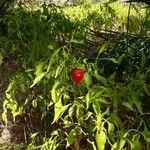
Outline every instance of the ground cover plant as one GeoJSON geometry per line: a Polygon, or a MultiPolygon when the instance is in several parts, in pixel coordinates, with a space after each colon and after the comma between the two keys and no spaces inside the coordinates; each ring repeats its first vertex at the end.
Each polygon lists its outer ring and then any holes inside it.
{"type": "MultiPolygon", "coordinates": [[[[121,14],[116,13],[118,5],[122,9],[121,4],[115,3],[109,5],[105,4],[100,5],[96,4],[95,7],[100,7],[100,12],[94,11],[99,9],[86,4],[67,9],[59,6],[43,4],[39,9],[31,10],[23,5],[19,6],[1,19],[0,32],[0,99],[2,103],[0,110],[1,114],[2,130],[0,140],[0,145],[1,149],[25,149],[32,150],[36,149],[49,150],[75,149],[76,150],[148,150],[150,147],[150,131],[149,120],[150,111],[149,107],[150,97],[150,56],[149,17],[149,9],[145,9],[134,14],[123,14],[123,20],[117,18],[122,18],[121,14]],[[113,27],[114,22],[117,22],[117,26],[121,25],[125,26],[121,33],[118,28],[113,27]],[[74,11],[79,8],[86,13],[80,13],[84,17],[78,18],[79,13],[74,11]],[[109,33],[109,29],[116,30],[109,33]],[[101,28],[106,29],[103,33],[101,28]],[[4,136],[7,130],[7,137],[4,136]],[[136,14],[140,13],[143,17],[136,14]],[[135,26],[133,27],[132,20],[135,26]],[[101,16],[99,14],[103,12],[101,16]]],[[[131,11],[136,11],[134,6],[131,11]]],[[[126,6],[125,11],[128,10],[126,6]]]]}

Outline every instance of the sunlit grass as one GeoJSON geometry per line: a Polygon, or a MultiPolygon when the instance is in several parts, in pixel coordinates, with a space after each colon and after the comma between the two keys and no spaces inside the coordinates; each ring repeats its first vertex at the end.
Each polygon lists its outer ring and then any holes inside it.
{"type": "MultiPolygon", "coordinates": [[[[115,29],[116,31],[116,26],[121,28],[124,29],[126,25],[128,20],[129,10],[129,3],[114,2],[114,3],[107,4],[101,3],[92,4],[88,4],[76,6],[64,7],[63,10],[64,14],[66,15],[73,21],[89,22],[89,25],[94,26],[94,24],[96,28],[99,26],[104,28],[105,24],[109,25],[108,29],[115,29]]],[[[143,9],[140,7],[136,7],[136,5],[132,5],[131,8],[130,13],[131,19],[137,20],[136,23],[133,28],[138,28],[138,30],[142,22],[144,17],[145,17],[145,9],[143,9]]]]}

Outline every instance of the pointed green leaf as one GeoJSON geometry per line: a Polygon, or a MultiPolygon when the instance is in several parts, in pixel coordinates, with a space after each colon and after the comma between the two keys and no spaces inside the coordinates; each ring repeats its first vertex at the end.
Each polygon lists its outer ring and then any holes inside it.
{"type": "Polygon", "coordinates": [[[122,61],[126,55],[124,54],[123,54],[119,57],[118,62],[118,64],[121,64],[122,61]]]}
{"type": "Polygon", "coordinates": [[[84,111],[82,107],[77,106],[76,111],[76,117],[78,121],[78,122],[82,122],[84,117],[84,111]]]}
{"type": "Polygon", "coordinates": [[[122,123],[120,119],[115,113],[111,113],[110,116],[111,123],[112,121],[113,123],[114,124],[118,127],[122,127],[122,123]]]}
{"type": "Polygon", "coordinates": [[[68,113],[69,117],[72,117],[75,109],[75,105],[73,105],[69,108],[68,113]]]}
{"type": "Polygon", "coordinates": [[[111,135],[114,133],[115,129],[115,127],[113,123],[108,122],[108,134],[111,135]]]}
{"type": "Polygon", "coordinates": [[[89,108],[91,100],[91,91],[89,91],[86,96],[86,110],[89,108]]]}
{"type": "Polygon", "coordinates": [[[109,44],[108,42],[105,42],[101,47],[99,50],[99,54],[103,53],[105,51],[109,44]]]}
{"type": "Polygon", "coordinates": [[[66,147],[70,146],[72,143],[73,145],[73,143],[80,134],[81,136],[82,130],[80,127],[76,127],[70,131],[67,137],[67,146],[66,147]]]}
{"type": "Polygon", "coordinates": [[[56,102],[54,106],[54,118],[52,124],[58,120],[63,114],[67,109],[70,104],[63,106],[61,100],[60,100],[56,102]]]}
{"type": "Polygon", "coordinates": [[[38,132],[36,132],[32,134],[30,138],[32,138],[32,139],[36,137],[38,134],[38,132]]]}
{"type": "Polygon", "coordinates": [[[108,45],[109,47],[109,42],[106,42],[100,47],[99,52],[96,58],[96,62],[99,58],[100,54],[102,54],[105,50],[106,52],[108,45]]]}
{"type": "Polygon", "coordinates": [[[88,111],[88,113],[86,114],[84,118],[86,119],[84,120],[88,120],[93,114],[93,113],[88,111]]]}
{"type": "Polygon", "coordinates": [[[107,79],[97,73],[97,71],[95,71],[95,75],[96,79],[102,83],[102,84],[106,85],[107,83],[107,79]]]}
{"type": "Polygon", "coordinates": [[[142,109],[142,105],[141,101],[134,100],[136,101],[133,102],[137,108],[137,109],[142,115],[143,111],[142,109]]]}
{"type": "Polygon", "coordinates": [[[101,97],[97,100],[101,103],[108,104],[108,101],[105,99],[107,98],[101,97]]]}
{"type": "Polygon", "coordinates": [[[131,104],[127,102],[123,102],[122,105],[123,105],[128,108],[128,109],[133,110],[133,108],[132,104],[131,104]]]}
{"type": "Polygon", "coordinates": [[[47,73],[43,72],[37,76],[34,80],[32,85],[29,87],[31,88],[37,84],[39,82],[40,82],[45,75],[47,73]]]}
{"type": "Polygon", "coordinates": [[[61,72],[65,65],[65,61],[63,61],[57,68],[55,74],[55,78],[57,78],[57,77],[61,72]]]}
{"type": "Polygon", "coordinates": [[[15,82],[14,80],[10,82],[8,86],[6,92],[5,90],[6,93],[10,91],[14,88],[15,82]]]}
{"type": "Polygon", "coordinates": [[[55,103],[57,102],[57,97],[58,99],[57,94],[57,90],[56,89],[59,84],[59,81],[56,81],[54,85],[53,86],[53,87],[51,91],[51,98],[54,104],[55,103]]]}
{"type": "Polygon", "coordinates": [[[36,67],[35,75],[38,76],[42,73],[45,68],[46,63],[44,62],[40,62],[36,67]]]}
{"type": "Polygon", "coordinates": [[[92,105],[94,110],[94,111],[97,115],[101,113],[101,107],[99,103],[97,102],[99,101],[94,101],[92,105]]]}

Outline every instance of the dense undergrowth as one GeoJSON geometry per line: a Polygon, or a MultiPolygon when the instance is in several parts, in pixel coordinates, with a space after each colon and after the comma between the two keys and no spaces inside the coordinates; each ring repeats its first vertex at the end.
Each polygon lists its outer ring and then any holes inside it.
{"type": "MultiPolygon", "coordinates": [[[[114,8],[107,4],[102,6],[95,5],[96,9],[89,7],[89,5],[66,9],[61,8],[54,5],[44,5],[38,10],[34,11],[30,11],[26,8],[21,6],[15,9],[1,20],[0,37],[0,92],[0,100],[3,101],[3,111],[2,115],[3,123],[9,127],[16,121],[15,132],[12,130],[13,135],[11,143],[7,149],[15,148],[32,150],[36,149],[51,150],[59,149],[94,150],[119,150],[123,149],[142,150],[148,150],[150,147],[150,133],[149,118],[150,112],[149,108],[150,96],[150,39],[148,36],[149,30],[149,17],[144,16],[145,12],[148,14],[148,10],[142,12],[143,17],[131,13],[129,27],[127,22],[129,16],[126,12],[122,16],[114,8]],[[88,29],[89,28],[99,32],[101,28],[108,29],[114,29],[114,23],[125,31],[128,29],[128,33],[142,33],[146,36],[136,35],[122,35],[119,39],[115,40],[116,34],[106,40],[99,36],[92,35],[88,29]],[[73,82],[71,76],[71,68],[78,67],[82,69],[87,73],[85,77],[79,85],[73,82]],[[96,42],[96,46],[91,45],[89,41],[96,42]],[[22,136],[19,140],[16,133],[17,132],[22,136]],[[76,9],[81,9],[81,12],[76,13],[76,9]],[[18,143],[17,147],[14,143],[18,143]]],[[[0,145],[3,149],[6,143],[0,145]]],[[[117,7],[122,4],[117,3],[117,7]]],[[[115,30],[120,31],[116,27],[115,30]]]]}

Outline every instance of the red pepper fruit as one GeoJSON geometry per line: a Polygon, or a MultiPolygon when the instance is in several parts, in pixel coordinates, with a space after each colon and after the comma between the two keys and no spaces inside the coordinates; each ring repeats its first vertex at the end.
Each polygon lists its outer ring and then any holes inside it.
{"type": "Polygon", "coordinates": [[[75,83],[79,84],[84,77],[84,70],[80,69],[76,67],[72,69],[71,72],[72,79],[75,83]]]}

